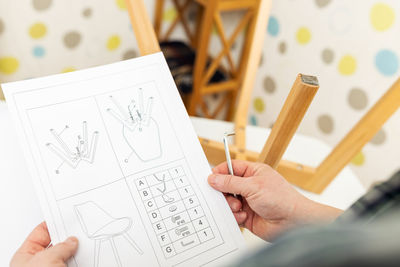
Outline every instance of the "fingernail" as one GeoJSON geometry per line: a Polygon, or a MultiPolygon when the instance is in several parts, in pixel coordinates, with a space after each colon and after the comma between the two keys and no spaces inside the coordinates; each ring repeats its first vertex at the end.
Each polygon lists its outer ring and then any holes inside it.
{"type": "Polygon", "coordinates": [[[75,237],[70,237],[64,242],[75,245],[77,242],[78,244],[78,239],[75,237]]]}

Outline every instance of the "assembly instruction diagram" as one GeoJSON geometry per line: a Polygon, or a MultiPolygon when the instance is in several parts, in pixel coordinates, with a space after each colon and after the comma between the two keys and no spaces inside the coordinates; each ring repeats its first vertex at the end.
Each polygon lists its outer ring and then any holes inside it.
{"type": "Polygon", "coordinates": [[[94,160],[97,146],[98,142],[99,131],[94,131],[89,141],[87,123],[86,121],[82,121],[82,133],[76,136],[76,144],[73,146],[68,145],[65,140],[63,140],[62,134],[66,131],[70,130],[70,128],[67,124],[62,131],[58,132],[54,129],[50,129],[50,132],[54,138],[56,142],[56,144],[50,142],[45,145],[61,160],[61,164],[55,170],[56,174],[59,174],[61,168],[64,164],[68,164],[71,168],[76,169],[82,161],[92,164],[94,160]]]}
{"type": "Polygon", "coordinates": [[[11,109],[16,120],[31,173],[45,217],[53,243],[60,242],[73,235],[79,238],[79,251],[68,263],[68,267],[143,266],[161,266],[220,265],[244,251],[243,238],[235,220],[223,196],[208,185],[206,178],[211,172],[210,168],[191,124],[162,53],[152,55],[77,72],[3,85],[11,109]]]}

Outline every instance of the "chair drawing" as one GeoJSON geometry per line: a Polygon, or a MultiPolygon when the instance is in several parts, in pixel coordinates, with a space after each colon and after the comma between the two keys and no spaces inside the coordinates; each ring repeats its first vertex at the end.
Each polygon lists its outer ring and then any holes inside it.
{"type": "Polygon", "coordinates": [[[92,201],[90,201],[73,206],[82,229],[88,238],[94,240],[95,244],[94,249],[94,267],[98,267],[99,263],[100,251],[101,245],[103,241],[108,241],[112,248],[114,256],[118,266],[122,266],[115,242],[114,237],[123,236],[126,241],[136,250],[138,254],[142,255],[144,253],[128,233],[128,232],[132,226],[132,219],[128,217],[115,218],[108,213],[98,205],[92,201]]]}

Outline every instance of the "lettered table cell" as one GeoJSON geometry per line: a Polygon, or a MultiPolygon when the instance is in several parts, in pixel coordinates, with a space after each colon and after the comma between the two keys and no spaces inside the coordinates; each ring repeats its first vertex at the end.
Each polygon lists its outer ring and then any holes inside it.
{"type": "Polygon", "coordinates": [[[171,243],[171,241],[167,232],[166,232],[164,233],[163,233],[157,236],[159,242],[161,246],[164,246],[171,243]]]}
{"type": "Polygon", "coordinates": [[[149,211],[148,215],[150,219],[151,222],[154,223],[159,221],[162,220],[161,214],[160,214],[159,210],[154,210],[150,212],[149,211]]]}
{"type": "Polygon", "coordinates": [[[147,200],[152,198],[152,195],[149,188],[145,188],[147,189],[142,189],[144,190],[139,191],[139,195],[141,196],[142,200],[147,200]]]}
{"type": "Polygon", "coordinates": [[[144,205],[147,211],[151,211],[157,209],[156,203],[155,203],[154,199],[150,199],[145,201],[144,200],[144,205]]]}
{"type": "Polygon", "coordinates": [[[148,187],[148,185],[145,177],[141,177],[143,178],[140,178],[135,181],[137,189],[140,190],[141,190],[148,187]]]}
{"type": "Polygon", "coordinates": [[[154,231],[157,233],[155,234],[160,234],[166,232],[166,228],[163,222],[164,221],[160,221],[153,224],[154,231]]]}
{"type": "Polygon", "coordinates": [[[163,252],[165,257],[168,258],[173,256],[177,254],[176,253],[172,244],[168,245],[167,245],[163,247],[162,248],[163,252]]]}

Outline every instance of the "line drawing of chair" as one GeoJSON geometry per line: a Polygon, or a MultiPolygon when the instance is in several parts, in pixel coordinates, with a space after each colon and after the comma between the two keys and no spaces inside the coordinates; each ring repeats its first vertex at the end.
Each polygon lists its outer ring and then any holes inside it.
{"type": "Polygon", "coordinates": [[[112,248],[115,259],[119,267],[122,266],[115,242],[114,238],[118,236],[123,236],[128,243],[136,250],[139,255],[143,255],[143,252],[128,233],[128,232],[132,226],[132,219],[128,217],[115,218],[108,213],[98,205],[92,201],[87,201],[87,202],[80,204],[74,206],[74,210],[77,216],[82,229],[88,238],[94,240],[95,244],[94,249],[94,267],[98,267],[99,263],[100,251],[101,245],[103,241],[108,241],[112,248]]]}

